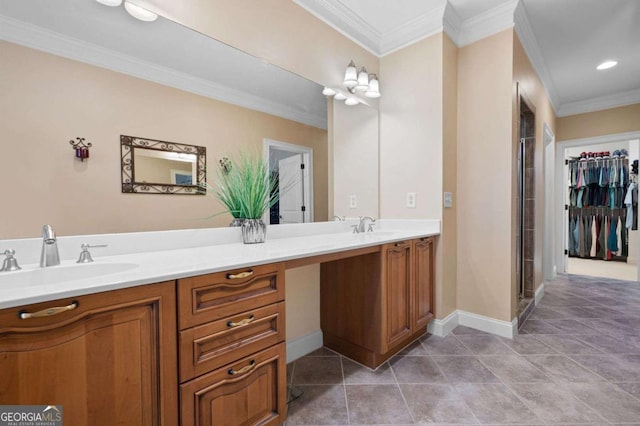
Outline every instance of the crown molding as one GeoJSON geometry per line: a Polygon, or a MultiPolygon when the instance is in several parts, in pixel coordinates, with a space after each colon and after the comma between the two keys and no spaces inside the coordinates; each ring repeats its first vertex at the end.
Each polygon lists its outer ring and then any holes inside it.
{"type": "Polygon", "coordinates": [[[447,1],[445,0],[442,5],[415,17],[392,30],[382,34],[380,40],[379,56],[384,56],[394,52],[425,38],[443,31],[443,15],[446,9],[447,1]]]}
{"type": "Polygon", "coordinates": [[[443,24],[443,30],[450,38],[457,47],[459,44],[459,35],[462,27],[463,21],[448,1],[447,0],[445,7],[442,18],[443,24]]]}
{"type": "Polygon", "coordinates": [[[323,0],[292,0],[298,5],[337,31],[376,56],[380,56],[380,45],[381,35],[382,34],[338,0],[331,1],[323,0]]]}
{"type": "Polygon", "coordinates": [[[557,112],[557,117],[562,117],[608,109],[630,105],[640,103],[640,89],[634,89],[636,90],[627,91],[579,101],[565,103],[561,104],[557,112]]]}
{"type": "Polygon", "coordinates": [[[529,21],[525,6],[519,2],[514,14],[515,31],[520,40],[532,66],[540,79],[553,109],[557,113],[560,105],[556,90],[552,79],[542,55],[541,51],[529,21]]]}
{"type": "Polygon", "coordinates": [[[178,71],[164,67],[69,37],[0,15],[0,39],[48,53],[96,66],[213,99],[284,118],[304,124],[324,129],[328,128],[326,119],[265,98],[253,95],[178,71]]]}
{"type": "Polygon", "coordinates": [[[514,23],[514,12],[519,0],[509,0],[509,1],[463,21],[457,39],[459,48],[475,42],[509,28],[513,27],[514,23]]]}

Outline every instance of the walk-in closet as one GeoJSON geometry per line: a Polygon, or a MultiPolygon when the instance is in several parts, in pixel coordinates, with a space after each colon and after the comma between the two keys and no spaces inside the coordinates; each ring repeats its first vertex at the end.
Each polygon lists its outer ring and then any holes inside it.
{"type": "Polygon", "coordinates": [[[571,147],[565,150],[565,175],[566,179],[565,216],[565,242],[566,268],[568,273],[631,280],[637,280],[638,247],[637,236],[638,222],[638,207],[637,166],[639,150],[638,141],[622,141],[612,143],[571,147]]]}

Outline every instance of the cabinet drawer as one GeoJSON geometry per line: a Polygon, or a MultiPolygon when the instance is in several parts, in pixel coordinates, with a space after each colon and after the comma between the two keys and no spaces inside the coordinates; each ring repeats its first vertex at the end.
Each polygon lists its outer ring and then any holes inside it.
{"type": "Polygon", "coordinates": [[[285,344],[281,343],[277,345],[200,377],[180,386],[181,414],[181,426],[200,425],[278,425],[283,423],[286,417],[286,377],[285,344]]]}
{"type": "Polygon", "coordinates": [[[282,263],[246,268],[230,271],[187,278],[178,280],[179,324],[182,329],[222,319],[258,307],[278,302],[284,300],[284,267],[282,263]]]}
{"type": "Polygon", "coordinates": [[[217,321],[185,330],[180,332],[180,378],[182,382],[230,363],[237,359],[254,353],[285,340],[285,305],[283,301],[268,306],[246,312],[217,321]]]}

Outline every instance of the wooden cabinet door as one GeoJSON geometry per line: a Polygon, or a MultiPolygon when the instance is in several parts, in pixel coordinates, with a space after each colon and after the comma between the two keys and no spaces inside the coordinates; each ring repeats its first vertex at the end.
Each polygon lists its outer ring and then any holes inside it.
{"type": "Polygon", "coordinates": [[[286,414],[286,367],[285,344],[281,343],[181,385],[181,426],[220,426],[279,425],[285,422],[286,414]]]}
{"type": "Polygon", "coordinates": [[[383,348],[383,353],[406,338],[411,334],[412,293],[411,282],[411,244],[403,242],[384,245],[384,275],[386,303],[386,338],[382,340],[387,344],[383,348]]]}
{"type": "Polygon", "coordinates": [[[163,425],[172,426],[177,424],[177,386],[175,281],[138,287],[7,309],[0,311],[0,405],[26,404],[31,405],[62,405],[64,426],[107,425],[163,425]],[[20,319],[20,312],[37,312],[48,311],[48,316],[20,319]],[[51,308],[67,305],[70,309],[53,315],[51,308]]]}
{"type": "Polygon", "coordinates": [[[427,326],[429,322],[433,317],[433,297],[434,275],[434,263],[433,259],[434,249],[432,238],[422,238],[413,241],[414,273],[414,297],[413,320],[413,329],[416,331],[427,326]]]}

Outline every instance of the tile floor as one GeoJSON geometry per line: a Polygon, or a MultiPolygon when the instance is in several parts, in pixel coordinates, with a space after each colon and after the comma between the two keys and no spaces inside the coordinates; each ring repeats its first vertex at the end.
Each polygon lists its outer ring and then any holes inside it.
{"type": "Polygon", "coordinates": [[[512,341],[463,327],[456,328],[452,334],[444,338],[427,335],[373,372],[324,348],[288,365],[288,380],[304,394],[290,403],[287,425],[460,424],[511,424],[516,425],[581,424],[598,425],[613,424],[640,425],[640,283],[570,275],[563,275],[545,287],[545,296],[522,327],[519,337],[512,341]]]}

